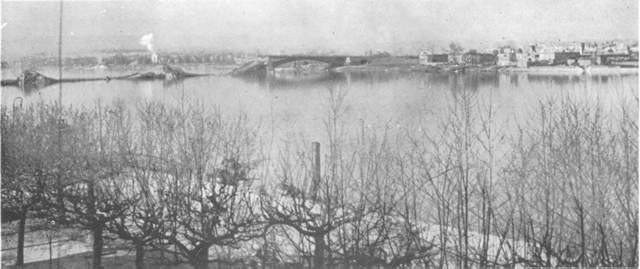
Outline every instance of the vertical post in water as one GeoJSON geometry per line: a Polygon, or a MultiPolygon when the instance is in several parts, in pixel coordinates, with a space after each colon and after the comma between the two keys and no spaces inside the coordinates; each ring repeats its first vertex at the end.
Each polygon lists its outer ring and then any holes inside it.
{"type": "Polygon", "coordinates": [[[267,57],[266,65],[265,70],[266,68],[266,73],[267,77],[272,76],[275,74],[275,70],[272,62],[271,57],[267,57]]]}
{"type": "Polygon", "coordinates": [[[320,143],[318,142],[312,142],[312,177],[311,194],[313,198],[314,199],[315,199],[317,194],[320,183],[321,177],[320,166],[321,168],[320,155],[320,143]]]}

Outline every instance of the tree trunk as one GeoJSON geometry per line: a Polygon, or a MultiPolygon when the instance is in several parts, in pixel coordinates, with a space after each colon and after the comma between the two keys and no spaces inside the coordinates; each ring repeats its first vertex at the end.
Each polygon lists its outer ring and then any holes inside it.
{"type": "Polygon", "coordinates": [[[199,250],[193,255],[190,263],[194,268],[195,269],[207,269],[208,267],[209,260],[208,259],[208,255],[209,247],[204,247],[199,250]]]}
{"type": "Polygon", "coordinates": [[[136,254],[135,263],[136,269],[144,269],[144,254],[145,256],[144,249],[144,244],[143,244],[140,242],[136,242],[135,245],[136,250],[136,254]]]}
{"type": "Polygon", "coordinates": [[[633,237],[632,235],[631,237],[632,239],[630,243],[630,248],[631,252],[630,258],[628,264],[628,266],[637,266],[637,259],[636,254],[638,250],[638,222],[637,217],[633,219],[633,224],[631,229],[633,237]]]}
{"type": "Polygon", "coordinates": [[[18,237],[17,254],[16,265],[23,265],[24,263],[24,242],[25,236],[26,216],[26,212],[22,210],[20,217],[18,231],[18,237]]]}
{"type": "Polygon", "coordinates": [[[102,269],[101,262],[103,246],[103,236],[102,238],[103,230],[103,224],[101,223],[95,223],[93,229],[92,228],[93,238],[93,268],[96,269],[102,269]]]}
{"type": "Polygon", "coordinates": [[[314,268],[319,269],[325,268],[324,267],[324,251],[326,247],[324,239],[324,235],[318,235],[314,236],[315,245],[314,254],[314,268]]]}
{"type": "Polygon", "coordinates": [[[197,261],[193,263],[192,262],[192,266],[195,268],[193,269],[207,269],[208,267],[208,262],[206,261],[197,261]]]}

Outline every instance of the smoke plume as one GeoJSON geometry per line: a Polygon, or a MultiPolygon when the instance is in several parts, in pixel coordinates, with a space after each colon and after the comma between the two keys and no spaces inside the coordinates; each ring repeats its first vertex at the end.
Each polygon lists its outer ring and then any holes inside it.
{"type": "Polygon", "coordinates": [[[157,63],[158,57],[156,52],[155,51],[153,43],[153,33],[148,33],[150,34],[143,35],[140,39],[139,44],[140,44],[146,47],[147,49],[151,54],[151,60],[153,64],[157,63]]]}

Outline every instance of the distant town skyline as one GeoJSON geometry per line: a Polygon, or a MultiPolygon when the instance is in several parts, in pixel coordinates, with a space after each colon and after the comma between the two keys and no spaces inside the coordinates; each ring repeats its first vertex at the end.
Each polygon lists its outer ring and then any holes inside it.
{"type": "MultiPolygon", "coordinates": [[[[588,1],[570,0],[514,1],[492,0],[480,1],[440,0],[404,1],[310,1],[278,0],[256,1],[145,1],[64,1],[64,51],[66,55],[104,49],[146,49],[138,42],[142,36],[153,32],[154,47],[159,51],[194,49],[276,52],[281,51],[300,52],[320,50],[359,54],[369,50],[376,50],[413,52],[433,46],[444,46],[453,40],[466,48],[486,48],[501,44],[519,44],[534,41],[564,41],[585,40],[638,39],[638,0],[600,0],[588,1]]],[[[37,53],[51,53],[57,51],[58,1],[24,2],[2,1],[2,14],[2,52],[5,57],[19,57],[37,53]]]]}

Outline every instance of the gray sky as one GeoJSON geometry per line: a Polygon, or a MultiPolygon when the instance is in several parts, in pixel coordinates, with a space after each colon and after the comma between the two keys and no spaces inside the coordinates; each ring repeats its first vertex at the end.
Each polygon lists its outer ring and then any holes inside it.
{"type": "MultiPolygon", "coordinates": [[[[463,46],[480,48],[511,41],[526,43],[533,40],[638,39],[638,0],[486,0],[482,1],[442,0],[402,0],[398,1],[364,0],[218,0],[209,1],[66,1],[64,5],[64,54],[69,55],[95,49],[118,48],[144,48],[137,43],[142,35],[153,32],[155,48],[160,51],[201,48],[211,50],[279,51],[302,52],[314,49],[360,54],[369,49],[381,49],[398,52],[411,52],[434,44],[442,45],[452,41],[462,42],[463,46]]],[[[2,29],[2,54],[12,57],[41,52],[52,53],[56,51],[58,19],[58,3],[54,1],[38,2],[8,2],[3,0],[1,21],[8,24],[2,29]]]]}

